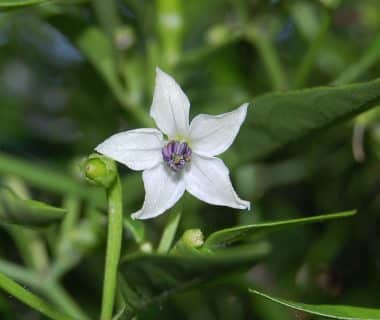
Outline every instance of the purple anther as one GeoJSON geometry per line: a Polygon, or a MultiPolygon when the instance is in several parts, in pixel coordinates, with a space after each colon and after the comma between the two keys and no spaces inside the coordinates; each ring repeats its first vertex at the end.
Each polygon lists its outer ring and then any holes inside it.
{"type": "Polygon", "coordinates": [[[170,168],[174,171],[179,171],[185,167],[186,163],[191,161],[192,150],[191,149],[186,142],[170,141],[162,148],[162,154],[164,160],[170,168]]]}

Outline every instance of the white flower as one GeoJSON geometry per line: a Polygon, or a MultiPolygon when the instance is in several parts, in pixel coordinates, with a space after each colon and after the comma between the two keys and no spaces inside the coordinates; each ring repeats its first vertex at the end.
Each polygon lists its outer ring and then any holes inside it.
{"type": "Polygon", "coordinates": [[[143,207],[132,215],[133,218],[146,219],[155,217],[163,213],[170,208],[179,200],[186,190],[191,194],[203,201],[215,205],[226,206],[239,209],[250,209],[250,203],[239,198],[232,186],[229,175],[229,171],[221,159],[215,157],[228,149],[233,142],[246,116],[248,104],[244,104],[233,111],[216,116],[201,114],[196,116],[189,125],[189,114],[190,102],[179,86],[172,77],[157,68],[156,82],[150,114],[155,121],[159,130],[152,128],[135,129],[115,134],[96,147],[96,151],[124,164],[132,170],[143,170],[143,177],[145,192],[145,198],[143,207]]]}

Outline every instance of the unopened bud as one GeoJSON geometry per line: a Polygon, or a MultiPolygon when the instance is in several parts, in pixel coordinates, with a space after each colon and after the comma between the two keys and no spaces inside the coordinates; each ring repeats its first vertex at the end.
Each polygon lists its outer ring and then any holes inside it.
{"type": "Polygon", "coordinates": [[[196,255],[203,254],[198,250],[204,243],[204,237],[202,231],[199,229],[188,229],[190,230],[186,230],[182,236],[175,245],[170,252],[171,254],[178,255],[196,255]]]}
{"type": "Polygon", "coordinates": [[[200,248],[204,243],[204,237],[202,231],[199,229],[190,229],[185,231],[182,237],[183,242],[187,245],[194,248],[200,248]]]}
{"type": "Polygon", "coordinates": [[[115,180],[117,173],[117,168],[115,162],[111,159],[110,159],[105,156],[97,154],[91,154],[84,162],[83,166],[83,170],[87,180],[91,183],[101,186],[105,188],[109,188],[115,180]]]}

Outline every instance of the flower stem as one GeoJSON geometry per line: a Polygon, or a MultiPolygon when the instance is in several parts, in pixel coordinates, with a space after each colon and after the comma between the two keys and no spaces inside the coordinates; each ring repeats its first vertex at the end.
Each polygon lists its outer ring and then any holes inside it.
{"type": "Polygon", "coordinates": [[[178,227],[180,220],[182,212],[182,204],[178,203],[171,211],[169,215],[169,219],[162,235],[157,252],[163,254],[164,254],[168,253],[171,247],[178,227]]]}
{"type": "Polygon", "coordinates": [[[103,288],[103,293],[101,315],[101,320],[111,320],[114,305],[116,286],[117,276],[117,272],[120,255],[122,240],[123,221],[122,208],[122,193],[120,180],[117,175],[115,182],[107,189],[108,207],[108,231],[104,279],[103,288]]]}

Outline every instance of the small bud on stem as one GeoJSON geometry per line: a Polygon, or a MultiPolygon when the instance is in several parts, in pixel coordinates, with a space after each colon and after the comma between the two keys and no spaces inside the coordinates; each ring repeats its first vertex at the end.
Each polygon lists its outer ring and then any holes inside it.
{"type": "Polygon", "coordinates": [[[101,186],[105,188],[109,188],[115,180],[117,175],[117,170],[116,165],[114,161],[102,155],[96,154],[92,154],[84,161],[82,169],[83,170],[87,180],[91,183],[101,186]]]}

